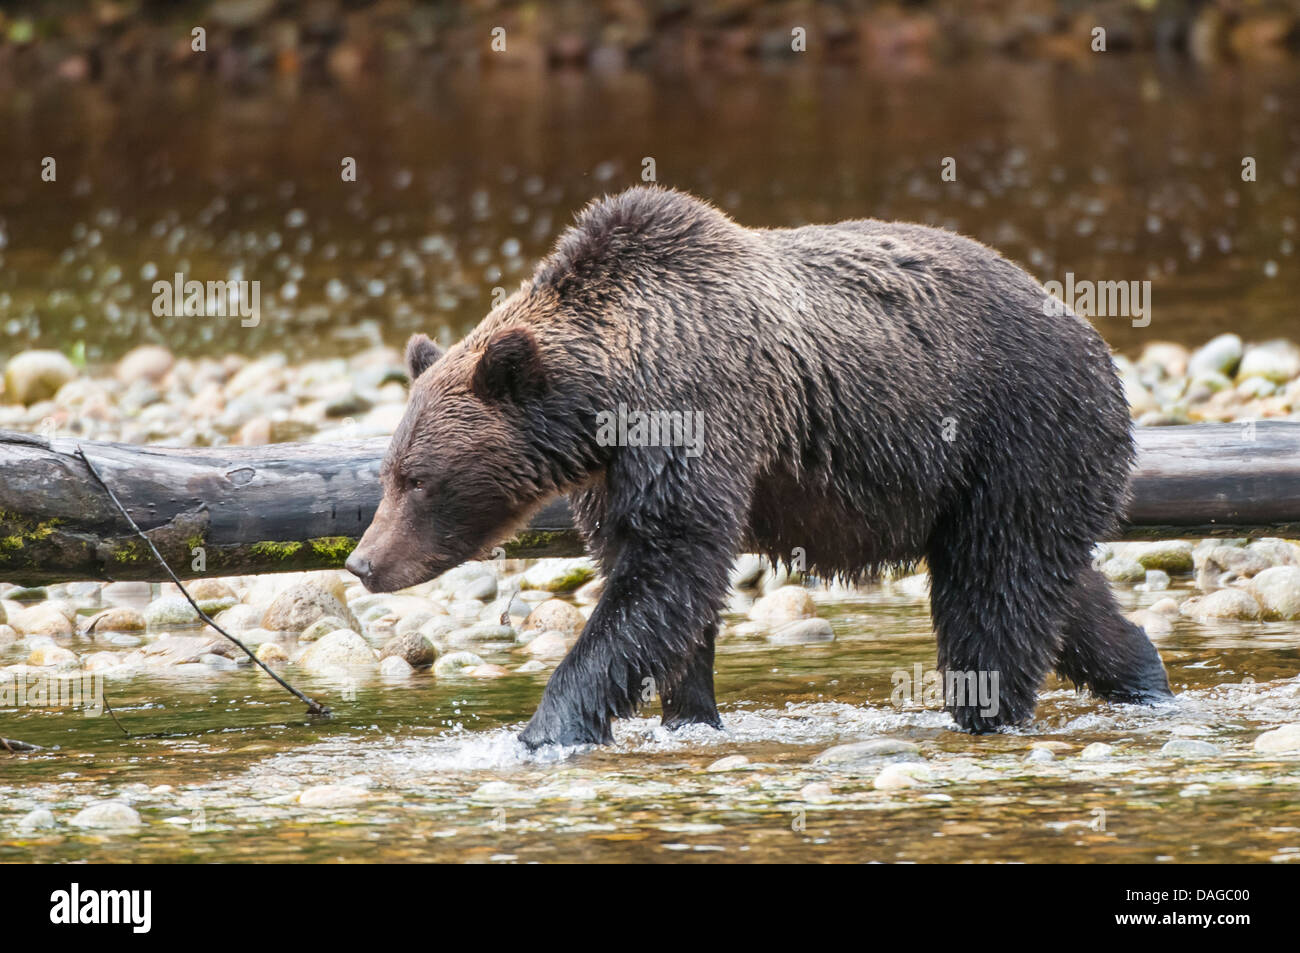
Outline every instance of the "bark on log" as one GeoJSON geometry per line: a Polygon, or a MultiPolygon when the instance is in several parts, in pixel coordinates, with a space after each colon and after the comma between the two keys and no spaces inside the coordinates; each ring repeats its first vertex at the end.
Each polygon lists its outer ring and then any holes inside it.
{"type": "Polygon", "coordinates": [[[1300,423],[1283,421],[1246,421],[1231,423],[1137,428],[1138,459],[1132,482],[1132,497],[1118,539],[1164,539],[1184,537],[1277,537],[1300,538],[1300,423]]]}
{"type": "MultiPolygon", "coordinates": [[[[379,497],[377,471],[387,441],[181,449],[89,442],[0,431],[0,580],[29,584],[80,579],[162,580],[165,575],[74,454],[80,444],[138,522],[181,576],[228,575],[339,567],[371,519],[379,497]]],[[[1137,539],[1214,536],[1300,536],[1300,423],[1267,422],[1139,429],[1139,461],[1126,520],[1116,538],[1137,539]]],[[[525,531],[504,546],[509,556],[577,555],[583,547],[563,499],[544,507],[525,531]]]]}

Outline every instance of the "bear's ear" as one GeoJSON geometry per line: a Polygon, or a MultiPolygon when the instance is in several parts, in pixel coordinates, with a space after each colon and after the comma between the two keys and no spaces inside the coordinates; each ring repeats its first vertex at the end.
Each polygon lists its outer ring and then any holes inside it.
{"type": "Polygon", "coordinates": [[[539,347],[531,332],[520,326],[499,331],[490,338],[473,372],[472,389],[482,398],[488,400],[510,400],[518,402],[542,392],[547,386],[539,347]]]}
{"type": "Polygon", "coordinates": [[[428,337],[423,334],[415,334],[409,340],[406,347],[405,357],[409,376],[412,383],[430,366],[442,357],[444,351],[428,337]]]}

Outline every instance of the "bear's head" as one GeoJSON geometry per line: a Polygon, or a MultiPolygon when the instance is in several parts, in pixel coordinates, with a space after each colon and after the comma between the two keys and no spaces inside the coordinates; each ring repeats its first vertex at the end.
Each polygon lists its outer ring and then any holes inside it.
{"type": "Polygon", "coordinates": [[[409,403],[381,465],[382,498],[373,520],[345,565],[370,591],[391,591],[416,585],[482,553],[513,530],[544,497],[555,491],[553,475],[539,454],[536,422],[549,387],[541,349],[532,329],[521,323],[498,323],[444,352],[425,335],[416,335],[408,342],[406,358],[412,383],[409,403]]]}

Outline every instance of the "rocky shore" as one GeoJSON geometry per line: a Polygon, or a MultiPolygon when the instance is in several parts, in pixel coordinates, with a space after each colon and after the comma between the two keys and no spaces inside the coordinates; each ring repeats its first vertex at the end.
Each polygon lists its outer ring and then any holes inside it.
{"type": "MultiPolygon", "coordinates": [[[[188,585],[203,610],[253,649],[262,661],[305,673],[351,679],[378,677],[492,678],[546,671],[563,657],[578,635],[603,585],[589,559],[470,562],[428,583],[394,594],[370,594],[343,571],[203,579],[188,585]]],[[[163,669],[215,676],[251,663],[238,649],[204,624],[173,584],[76,582],[32,589],[0,584],[0,663],[0,679],[46,675],[69,678],[84,671],[119,677],[163,669]]],[[[1178,618],[1199,624],[1300,620],[1300,545],[1283,539],[1214,540],[1104,545],[1098,548],[1097,565],[1116,586],[1161,595],[1130,616],[1156,641],[1170,634],[1178,618]]],[[[733,566],[733,596],[722,638],[788,645],[834,641],[835,632],[818,607],[881,589],[895,599],[922,601],[929,595],[926,573],[888,578],[876,586],[857,589],[792,575],[748,554],[733,566]]]]}
{"type": "Polygon", "coordinates": [[[61,82],[119,82],[196,72],[237,84],[302,75],[346,83],[365,76],[449,67],[529,69],[584,68],[607,72],[631,68],[688,70],[777,63],[796,59],[855,64],[911,62],[918,65],[963,54],[991,52],[1057,60],[1080,60],[1090,55],[1095,27],[1107,30],[1107,50],[1184,53],[1199,61],[1278,58],[1293,53],[1300,21],[1294,8],[1216,0],[1195,4],[1156,4],[1127,0],[1080,6],[1051,0],[975,5],[946,0],[902,4],[771,2],[708,0],[549,5],[511,2],[462,3],[403,0],[346,4],[333,0],[296,4],[267,0],[217,0],[179,5],[106,0],[90,5],[31,2],[0,12],[0,80],[57,77],[61,82]],[[504,49],[492,46],[493,30],[504,31],[504,49]],[[202,48],[195,50],[195,28],[203,28],[202,48]],[[793,40],[796,27],[804,32],[802,47],[793,40]]]}

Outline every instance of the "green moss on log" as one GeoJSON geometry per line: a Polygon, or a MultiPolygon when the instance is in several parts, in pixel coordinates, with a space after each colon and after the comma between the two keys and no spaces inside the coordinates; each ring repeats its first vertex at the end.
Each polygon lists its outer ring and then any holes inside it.
{"type": "Polygon", "coordinates": [[[357,540],[350,537],[337,536],[316,538],[308,540],[313,552],[330,566],[342,566],[357,544],[357,540]]]}
{"type": "Polygon", "coordinates": [[[581,542],[576,540],[576,535],[571,531],[565,530],[551,531],[531,530],[527,529],[520,532],[512,539],[503,544],[508,557],[535,557],[552,553],[566,555],[573,555],[575,551],[581,552],[581,542]]]}
{"type": "Polygon", "coordinates": [[[302,543],[294,541],[288,542],[262,541],[251,545],[248,550],[252,555],[281,561],[290,559],[302,549],[302,543]]]}
{"type": "Polygon", "coordinates": [[[0,534],[0,551],[11,552],[23,549],[30,543],[38,542],[49,538],[62,521],[56,518],[45,521],[32,521],[12,512],[0,510],[0,534]]]}
{"type": "Polygon", "coordinates": [[[9,549],[16,549],[24,547],[26,543],[43,540],[51,536],[62,520],[55,518],[45,521],[33,522],[15,513],[0,510],[0,532],[8,532],[0,541],[0,548],[9,549]]]}
{"type": "MultiPolygon", "coordinates": [[[[131,539],[124,542],[110,553],[112,561],[118,563],[137,563],[146,556],[146,550],[138,540],[131,539]]],[[[151,552],[148,557],[152,558],[151,552]]]]}

